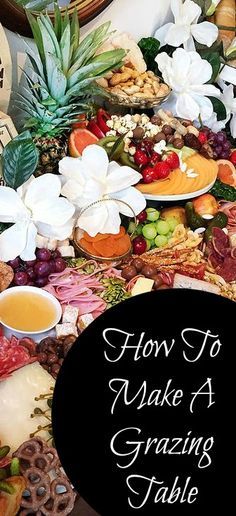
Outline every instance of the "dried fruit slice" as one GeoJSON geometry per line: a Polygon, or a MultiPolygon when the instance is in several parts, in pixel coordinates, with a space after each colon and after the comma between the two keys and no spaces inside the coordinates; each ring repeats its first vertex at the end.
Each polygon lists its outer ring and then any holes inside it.
{"type": "Polygon", "coordinates": [[[121,238],[117,240],[116,241],[116,256],[120,256],[128,252],[130,248],[130,240],[128,235],[126,234],[121,238]]]}
{"type": "Polygon", "coordinates": [[[83,237],[86,241],[92,243],[98,241],[104,240],[108,238],[111,235],[105,234],[98,233],[95,237],[90,236],[87,232],[84,232],[83,237]]]}
{"type": "Polygon", "coordinates": [[[78,129],[73,130],[69,138],[69,150],[70,156],[75,157],[80,157],[83,151],[88,145],[95,144],[97,143],[98,139],[95,135],[88,130],[86,129],[82,129],[78,128],[78,129]]]}
{"type": "Polygon", "coordinates": [[[102,256],[108,258],[112,257],[114,254],[114,250],[113,239],[111,242],[110,238],[105,240],[96,242],[93,243],[93,246],[96,252],[99,256],[102,256]]]}
{"type": "Polygon", "coordinates": [[[89,242],[83,238],[81,238],[80,242],[79,242],[83,249],[89,253],[93,255],[95,254],[93,244],[90,242],[89,242]]]}
{"type": "Polygon", "coordinates": [[[234,165],[228,160],[219,160],[216,162],[218,165],[218,179],[219,179],[224,183],[236,187],[236,171],[234,165]]]}
{"type": "Polygon", "coordinates": [[[119,239],[126,234],[125,228],[122,226],[121,225],[120,230],[118,234],[114,234],[113,237],[115,240],[119,239]]]}

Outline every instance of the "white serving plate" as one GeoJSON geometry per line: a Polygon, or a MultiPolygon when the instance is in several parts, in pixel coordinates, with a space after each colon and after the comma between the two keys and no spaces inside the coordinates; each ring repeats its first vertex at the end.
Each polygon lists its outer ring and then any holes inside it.
{"type": "Polygon", "coordinates": [[[144,197],[148,200],[160,201],[164,201],[168,202],[173,201],[179,201],[191,199],[195,197],[197,197],[204,194],[210,190],[213,186],[215,182],[215,180],[210,183],[210,184],[203,188],[194,192],[190,193],[175,195],[159,195],[145,194],[143,193],[144,197]]]}

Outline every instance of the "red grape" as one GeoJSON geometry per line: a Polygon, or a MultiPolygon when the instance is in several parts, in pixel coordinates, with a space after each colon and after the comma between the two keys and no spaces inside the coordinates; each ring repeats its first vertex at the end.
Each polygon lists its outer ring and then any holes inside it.
{"type": "Polygon", "coordinates": [[[49,262],[42,261],[38,261],[34,266],[34,271],[37,277],[39,278],[48,276],[50,273],[50,267],[48,263],[49,262]]]}
{"type": "Polygon", "coordinates": [[[56,272],[63,272],[65,270],[66,266],[66,262],[61,258],[57,258],[55,261],[55,268],[56,272]]]}
{"type": "Polygon", "coordinates": [[[50,274],[56,272],[55,260],[54,262],[54,260],[50,260],[48,263],[48,264],[50,267],[50,274]]]}
{"type": "Polygon", "coordinates": [[[147,245],[145,238],[142,236],[137,236],[132,242],[133,250],[134,254],[140,255],[144,253],[146,251],[147,245]]]}
{"type": "Polygon", "coordinates": [[[44,262],[45,261],[49,261],[51,258],[51,254],[50,250],[49,250],[45,248],[41,248],[36,251],[36,255],[37,259],[44,262]]]}
{"type": "Polygon", "coordinates": [[[57,249],[53,251],[51,255],[52,260],[53,259],[56,259],[57,257],[61,257],[61,254],[59,250],[57,249]]]}
{"type": "Polygon", "coordinates": [[[26,272],[22,271],[23,272],[16,272],[14,276],[14,284],[18,286],[23,286],[27,285],[27,284],[29,280],[28,274],[26,272]]]}
{"type": "Polygon", "coordinates": [[[15,259],[8,261],[8,265],[12,267],[13,270],[14,268],[14,270],[18,268],[19,268],[20,264],[21,266],[21,261],[19,257],[16,257],[15,259]]]}
{"type": "Polygon", "coordinates": [[[223,159],[227,159],[225,160],[229,159],[230,155],[230,152],[228,151],[222,151],[220,156],[222,160],[223,159]]]}
{"type": "Polygon", "coordinates": [[[32,267],[28,267],[26,270],[26,272],[28,276],[31,281],[35,279],[36,275],[35,274],[34,268],[32,267]]]}
{"type": "Polygon", "coordinates": [[[48,277],[40,277],[35,280],[35,284],[37,287],[41,287],[40,288],[45,286],[46,284],[47,286],[48,281],[48,277]]]}
{"type": "Polygon", "coordinates": [[[144,210],[137,215],[137,219],[140,223],[144,222],[147,218],[147,214],[146,210],[144,210]]]}
{"type": "Polygon", "coordinates": [[[35,265],[36,261],[36,258],[35,260],[27,261],[24,262],[24,264],[25,264],[29,267],[31,267],[35,265]]]}

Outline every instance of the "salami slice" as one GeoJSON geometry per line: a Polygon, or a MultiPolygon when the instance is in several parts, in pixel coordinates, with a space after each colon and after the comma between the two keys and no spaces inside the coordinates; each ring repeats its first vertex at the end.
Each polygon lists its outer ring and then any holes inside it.
{"type": "Polygon", "coordinates": [[[209,254],[208,258],[208,262],[210,266],[214,269],[215,269],[223,264],[223,259],[219,254],[214,251],[213,251],[209,254]]]}
{"type": "Polygon", "coordinates": [[[216,227],[212,229],[212,236],[213,236],[212,240],[212,244],[214,249],[220,256],[224,257],[227,253],[225,253],[226,249],[230,248],[230,242],[228,237],[221,228],[216,227]]]}
{"type": "Polygon", "coordinates": [[[225,281],[228,282],[236,281],[236,261],[234,258],[230,257],[226,257],[224,261],[222,266],[218,269],[218,274],[222,276],[225,281]]]}
{"type": "Polygon", "coordinates": [[[10,375],[14,371],[36,360],[36,357],[31,357],[29,352],[27,348],[21,345],[19,340],[13,336],[10,341],[6,337],[2,336],[0,338],[0,381],[4,379],[10,375]]]}

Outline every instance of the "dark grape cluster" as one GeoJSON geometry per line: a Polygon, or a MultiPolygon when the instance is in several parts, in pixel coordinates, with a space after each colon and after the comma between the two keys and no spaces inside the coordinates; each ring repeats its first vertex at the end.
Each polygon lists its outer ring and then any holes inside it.
{"type": "Polygon", "coordinates": [[[216,159],[224,159],[228,160],[230,156],[231,152],[231,143],[228,141],[226,133],[223,131],[221,131],[217,133],[212,132],[209,128],[204,128],[203,130],[207,137],[207,142],[211,147],[213,151],[213,158],[216,159]]]}
{"type": "Polygon", "coordinates": [[[29,285],[39,287],[44,287],[48,282],[48,278],[50,274],[55,273],[63,272],[66,267],[66,261],[62,258],[59,250],[51,251],[45,248],[41,248],[36,250],[36,259],[31,261],[23,261],[20,257],[16,257],[15,259],[8,262],[8,265],[10,265],[14,271],[13,285],[18,286],[22,286],[29,285]]]}

